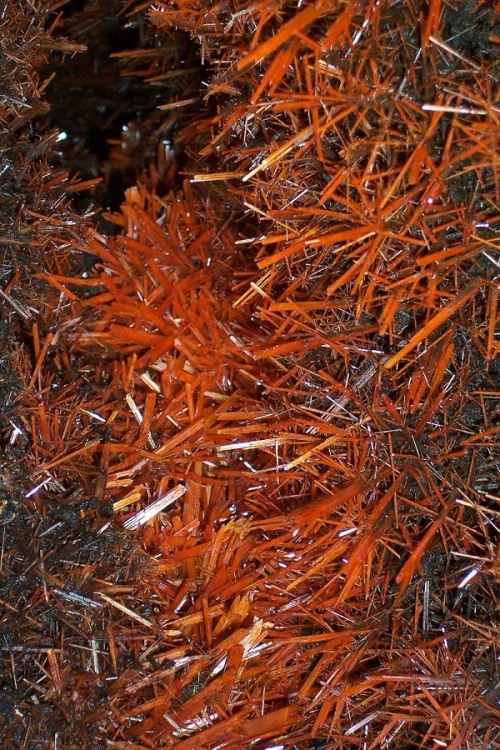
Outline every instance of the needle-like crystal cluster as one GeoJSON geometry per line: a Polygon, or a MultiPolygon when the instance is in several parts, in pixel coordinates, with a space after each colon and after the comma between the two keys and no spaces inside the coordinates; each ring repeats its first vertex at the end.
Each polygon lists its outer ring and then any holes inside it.
{"type": "MultiPolygon", "coordinates": [[[[10,543],[6,519],[1,572],[23,573],[18,556],[32,560],[28,593],[13,590],[5,605],[7,690],[24,697],[6,725],[16,738],[27,731],[35,747],[59,748],[54,734],[39,747],[29,718],[48,710],[54,723],[80,733],[75,747],[198,750],[410,750],[492,750],[500,746],[498,691],[499,506],[498,501],[498,247],[500,184],[498,78],[499,8],[494,3],[451,0],[302,0],[129,2],[120,5],[123,23],[140,27],[143,46],[114,53],[126,78],[165,94],[149,117],[132,115],[108,154],[103,175],[134,169],[120,209],[93,230],[91,217],[70,216],[67,204],[30,208],[37,250],[44,235],[52,243],[36,275],[41,303],[3,291],[2,304],[28,337],[13,352],[22,383],[2,435],[25,452],[23,482],[36,553],[27,556],[10,543]],[[23,621],[19,637],[11,635],[15,617],[23,621]]],[[[51,175],[37,173],[32,192],[92,190],[96,179],[51,175]]],[[[99,5],[88,0],[81,15],[88,26],[99,5]]]]}

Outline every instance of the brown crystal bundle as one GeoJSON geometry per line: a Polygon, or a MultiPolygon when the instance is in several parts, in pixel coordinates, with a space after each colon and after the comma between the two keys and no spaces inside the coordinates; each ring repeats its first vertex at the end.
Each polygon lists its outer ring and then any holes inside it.
{"type": "MultiPolygon", "coordinates": [[[[29,602],[46,640],[37,652],[39,703],[71,723],[90,747],[207,749],[490,748],[500,747],[498,697],[498,339],[498,103],[498,10],[491,3],[364,0],[354,2],[200,2],[124,3],[115,16],[141,28],[141,45],[112,53],[127,75],[156,95],[134,94],[135,111],[112,143],[100,174],[127,174],[123,205],[92,233],[81,222],[77,246],[92,258],[92,268],[49,261],[37,277],[58,293],[42,336],[33,334],[34,356],[22,397],[30,427],[33,482],[24,502],[41,521],[34,546],[44,561],[41,539],[48,538],[55,564],[37,564],[38,583],[29,602]],[[60,551],[49,522],[54,506],[72,509],[76,530],[60,551]],[[51,633],[43,629],[48,606],[55,607],[51,633]]],[[[88,1],[80,21],[62,20],[76,40],[100,5],[88,1]]],[[[12,717],[7,742],[26,728],[26,700],[18,718],[12,717]]]]}
{"type": "Polygon", "coordinates": [[[1,533],[0,572],[0,747],[9,748],[99,747],[108,730],[87,720],[87,716],[102,699],[103,685],[97,676],[101,667],[99,638],[104,619],[94,619],[105,604],[91,597],[94,578],[125,584],[131,576],[130,591],[141,588],[134,571],[145,561],[141,549],[122,532],[98,535],[92,527],[93,519],[106,513],[106,506],[94,493],[99,464],[86,460],[102,439],[95,429],[84,424],[86,406],[96,392],[86,379],[85,365],[72,358],[62,342],[65,328],[73,326],[71,304],[79,298],[75,293],[57,287],[57,275],[73,274],[80,276],[88,271],[88,252],[83,253],[91,226],[89,217],[75,213],[69,197],[97,181],[82,181],[55,163],[59,132],[47,127],[48,107],[43,97],[53,75],[40,73],[55,53],[82,53],[83,45],[50,34],[57,27],[59,3],[9,2],[0,4],[1,120],[0,132],[1,196],[0,208],[1,296],[0,423],[1,449],[0,509],[1,533]]]}

